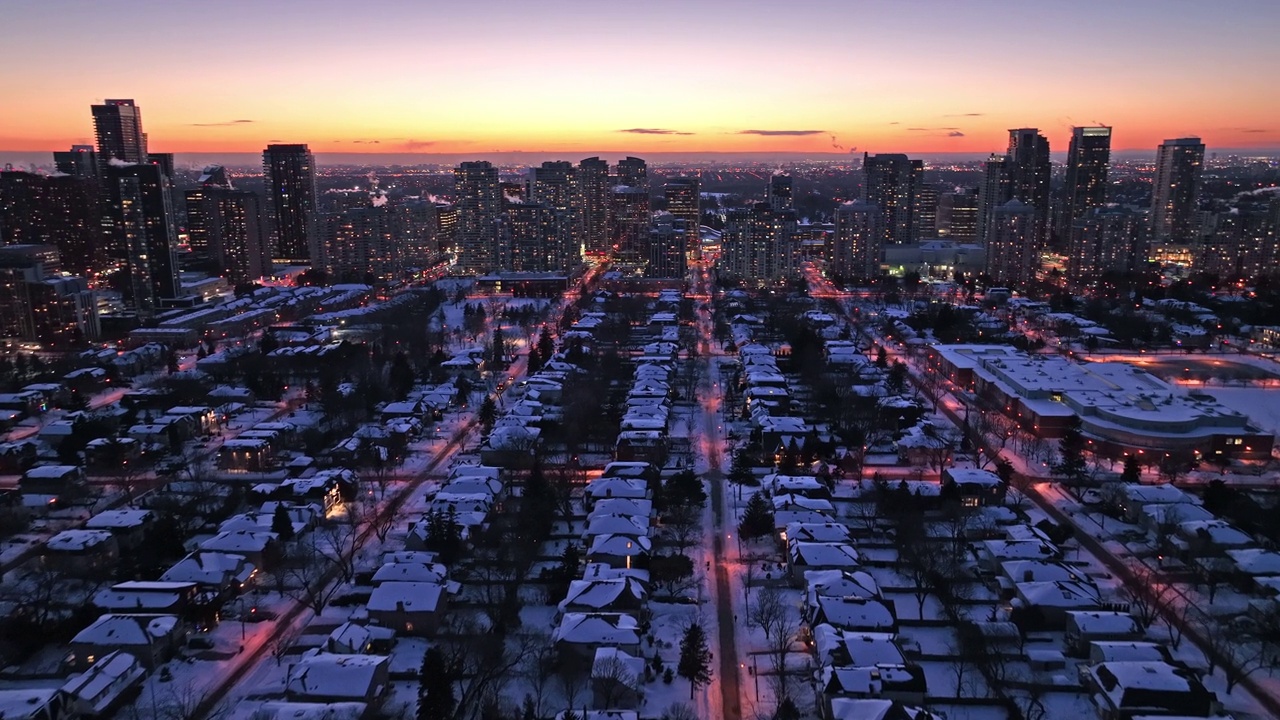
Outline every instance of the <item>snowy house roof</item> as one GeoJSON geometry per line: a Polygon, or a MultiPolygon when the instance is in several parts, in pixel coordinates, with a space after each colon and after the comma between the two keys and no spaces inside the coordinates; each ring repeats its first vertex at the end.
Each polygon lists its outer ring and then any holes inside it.
{"type": "Polygon", "coordinates": [[[778,494],[771,499],[775,510],[794,509],[810,510],[829,514],[834,512],[834,505],[828,500],[817,498],[811,498],[796,494],[778,494]]]}
{"type": "Polygon", "coordinates": [[[69,529],[61,532],[51,538],[46,544],[46,550],[53,552],[82,552],[108,543],[113,540],[112,534],[106,530],[69,529]]]}
{"type": "Polygon", "coordinates": [[[1226,554],[1230,557],[1239,571],[1247,575],[1256,576],[1273,576],[1280,575],[1280,553],[1257,548],[1227,549],[1226,554]]]}
{"type": "Polygon", "coordinates": [[[1098,589],[1094,584],[1075,581],[1048,581],[1042,582],[1015,583],[1016,592],[1027,605],[1034,607],[1048,607],[1086,609],[1101,607],[1101,597],[1098,589]]]}
{"type": "Polygon", "coordinates": [[[1061,562],[1041,560],[1027,560],[1015,559],[1002,562],[1000,568],[1004,575],[1014,582],[1088,581],[1087,575],[1083,572],[1061,562]]]}
{"type": "MultiPolygon", "coordinates": [[[[1166,715],[1169,710],[1194,710],[1186,704],[1195,697],[1204,703],[1207,710],[1212,694],[1205,690],[1192,671],[1160,662],[1105,662],[1090,667],[1086,670],[1094,680],[1099,690],[1113,708],[1148,708],[1153,711],[1166,710],[1152,714],[1166,715]]],[[[1193,714],[1202,717],[1208,716],[1206,712],[1193,714]]]]}
{"type": "Polygon", "coordinates": [[[1177,488],[1171,484],[1147,485],[1132,483],[1126,483],[1121,486],[1120,491],[1125,499],[1129,502],[1136,505],[1179,503],[1199,503],[1198,499],[1177,488]]]}
{"type": "Polygon", "coordinates": [[[837,542],[829,543],[806,542],[794,540],[788,540],[788,552],[791,564],[795,566],[826,568],[854,568],[860,564],[860,558],[858,553],[850,544],[837,542]]]}
{"type": "Polygon", "coordinates": [[[839,542],[848,543],[851,537],[847,525],[832,522],[812,523],[793,522],[786,526],[784,539],[788,541],[793,540],[804,542],[839,542]]]}
{"type": "Polygon", "coordinates": [[[298,697],[338,697],[361,698],[379,694],[376,684],[389,660],[386,656],[369,655],[315,653],[305,655],[290,670],[286,683],[286,690],[290,695],[298,697]]]}
{"type": "Polygon", "coordinates": [[[121,647],[134,646],[149,646],[172,634],[180,622],[178,617],[169,615],[122,614],[104,614],[74,637],[71,643],[121,647]]]}
{"type": "Polygon", "coordinates": [[[649,532],[649,518],[630,515],[613,515],[593,513],[583,534],[584,539],[604,535],[623,534],[641,536],[647,536],[649,532]]]}
{"type": "Polygon", "coordinates": [[[0,689],[0,718],[19,720],[34,720],[45,717],[43,712],[59,698],[59,690],[55,688],[20,687],[9,689],[0,689]]]}
{"type": "Polygon", "coordinates": [[[625,673],[631,676],[634,684],[638,684],[643,677],[646,663],[645,658],[633,656],[615,647],[598,647],[595,654],[591,673],[593,677],[619,678],[615,670],[616,665],[620,664],[625,673]]]}
{"type": "Polygon", "coordinates": [[[433,612],[438,608],[445,588],[442,584],[430,582],[383,582],[372,591],[367,604],[368,610],[390,612],[433,612]]]}
{"type": "Polygon", "coordinates": [[[638,625],[634,617],[628,614],[614,613],[565,613],[553,634],[553,641],[574,644],[603,645],[634,645],[639,643],[639,632],[638,625]]]}
{"type": "Polygon", "coordinates": [[[850,698],[838,697],[830,700],[830,720],[938,720],[939,716],[922,708],[899,705],[892,700],[877,698],[850,698]]]}
{"type": "Polygon", "coordinates": [[[222,532],[200,544],[200,549],[204,550],[234,553],[260,553],[278,538],[274,532],[243,530],[236,531],[222,532]]]}
{"type": "Polygon", "coordinates": [[[254,712],[250,720],[362,720],[367,712],[367,705],[361,702],[315,703],[307,702],[269,701],[262,703],[254,712]]]}
{"type": "Polygon", "coordinates": [[[1216,520],[1191,521],[1179,523],[1177,533],[1181,537],[1189,539],[1196,538],[1203,538],[1215,546],[1221,548],[1242,548],[1251,546],[1255,544],[1252,537],[1236,528],[1225,521],[1216,520]]]}
{"type": "Polygon", "coordinates": [[[623,516],[644,518],[647,526],[649,518],[653,516],[652,502],[648,500],[632,498],[613,497],[597,501],[588,517],[589,520],[602,516],[623,516]]]}
{"type": "MultiPolygon", "coordinates": [[[[146,670],[133,654],[121,651],[112,651],[102,656],[84,672],[71,678],[62,686],[61,691],[77,699],[95,715],[102,715],[122,693],[130,689],[146,675],[146,670]]],[[[0,709],[0,718],[22,718],[21,714],[11,714],[0,709]]]]}
{"type": "Polygon", "coordinates": [[[587,580],[572,580],[566,597],[558,606],[562,612],[571,607],[598,610],[604,610],[623,602],[630,604],[643,603],[647,597],[647,592],[641,583],[633,578],[619,578],[615,579],[587,580]]]}
{"type": "Polygon", "coordinates": [[[374,586],[387,582],[423,582],[437,584],[444,584],[448,578],[448,570],[446,566],[440,563],[416,563],[412,562],[404,563],[394,562],[383,564],[374,574],[371,581],[374,586]]]}
{"type": "Polygon", "coordinates": [[[633,557],[648,553],[652,547],[652,542],[648,537],[640,535],[611,534],[613,535],[601,535],[593,537],[588,552],[589,557],[602,555],[624,557],[633,557]]]}
{"type": "Polygon", "coordinates": [[[839,597],[855,596],[868,599],[880,597],[880,589],[874,577],[863,571],[834,570],[812,570],[804,572],[804,579],[810,599],[815,601],[818,596],[839,597]]]}
{"type": "Polygon", "coordinates": [[[878,696],[885,692],[925,692],[927,688],[924,672],[919,666],[895,665],[885,664],[867,667],[824,667],[819,672],[819,680],[824,693],[830,695],[845,695],[878,696]]]}
{"type": "Polygon", "coordinates": [[[159,579],[165,581],[192,582],[202,585],[220,587],[229,580],[244,584],[254,574],[255,568],[243,555],[201,550],[196,550],[169,568],[159,579]]]}
{"type": "Polygon", "coordinates": [[[871,632],[862,632],[838,629],[828,623],[821,623],[813,628],[813,642],[819,665],[850,666],[866,666],[882,664],[901,664],[905,662],[904,655],[896,643],[895,633],[871,632]]]}
{"type": "Polygon", "coordinates": [[[816,606],[812,620],[830,624],[834,627],[843,629],[879,631],[892,631],[897,623],[891,608],[879,600],[862,598],[852,596],[840,597],[819,596],[816,600],[816,606]]]}
{"type": "Polygon", "coordinates": [[[588,483],[585,489],[585,494],[595,499],[614,498],[624,498],[640,500],[646,499],[648,495],[648,487],[644,480],[615,477],[602,477],[588,483]]]}
{"type": "Polygon", "coordinates": [[[1037,540],[998,540],[983,540],[981,547],[986,556],[995,560],[1022,559],[1040,559],[1053,558],[1059,556],[1059,549],[1051,543],[1037,540]]]}
{"type": "Polygon", "coordinates": [[[1110,611],[1067,611],[1068,626],[1074,626],[1077,631],[1083,634],[1104,635],[1119,635],[1140,633],[1140,628],[1135,618],[1130,613],[1110,611]]]}

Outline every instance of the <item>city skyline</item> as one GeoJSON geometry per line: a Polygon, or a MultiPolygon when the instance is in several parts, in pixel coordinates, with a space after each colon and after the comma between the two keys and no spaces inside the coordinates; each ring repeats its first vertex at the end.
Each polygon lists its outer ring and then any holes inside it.
{"type": "Polygon", "coordinates": [[[1197,135],[1211,148],[1280,148],[1280,129],[1271,124],[1275,104],[1264,74],[1250,71],[1276,60],[1265,36],[1280,18],[1280,8],[1261,2],[1238,3],[1230,14],[1197,3],[1047,4],[1015,17],[997,3],[955,5],[925,2],[888,6],[809,1],[766,18],[764,3],[701,3],[670,24],[667,2],[644,16],[624,17],[610,7],[578,2],[450,8],[447,17],[432,7],[391,2],[366,15],[337,3],[277,3],[265,8],[240,2],[208,6],[144,2],[109,8],[81,2],[52,2],[6,10],[10,52],[45,60],[0,71],[9,101],[0,115],[0,151],[27,153],[93,142],[82,108],[110,97],[134,98],[145,110],[150,143],[157,151],[187,153],[259,152],[269,143],[307,143],[315,153],[567,153],[619,152],[982,153],[1001,149],[1010,127],[1040,127],[1055,148],[1065,148],[1073,126],[1103,124],[1116,127],[1113,149],[1149,151],[1168,138],[1197,135]],[[609,38],[609,47],[653,47],[653,52],[623,64],[590,52],[589,37],[609,38]],[[113,44],[113,63],[95,61],[96,42],[124,31],[144,31],[149,44],[113,44]],[[1170,78],[1194,91],[1195,103],[1170,103],[1170,78]],[[1079,25],[1089,19],[1091,36],[1083,56],[1075,47],[1079,25]],[[190,28],[218,41],[199,52],[190,28]],[[779,54],[779,62],[758,63],[761,51],[779,54]],[[893,63],[866,64],[873,57],[896,58],[893,63]],[[262,27],[283,28],[263,38],[262,27]]]}

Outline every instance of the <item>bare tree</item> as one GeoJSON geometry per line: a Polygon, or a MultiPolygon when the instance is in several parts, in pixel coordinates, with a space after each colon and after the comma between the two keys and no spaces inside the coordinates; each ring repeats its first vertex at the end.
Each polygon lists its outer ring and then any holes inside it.
{"type": "Polygon", "coordinates": [[[774,587],[766,587],[757,592],[756,605],[746,615],[748,626],[760,629],[765,635],[768,652],[773,661],[774,667],[782,678],[782,695],[786,696],[786,658],[790,651],[792,642],[800,626],[798,610],[786,602],[781,592],[774,587]]]}
{"type": "Polygon", "coordinates": [[[702,520],[703,510],[701,506],[681,504],[669,508],[664,519],[665,536],[669,543],[682,555],[699,540],[702,530],[702,520]]]}
{"type": "Polygon", "coordinates": [[[1206,643],[1205,653],[1211,675],[1218,667],[1223,670],[1227,693],[1231,694],[1239,683],[1267,664],[1268,658],[1266,642],[1262,640],[1253,624],[1241,618],[1230,621],[1219,622],[1205,615],[1196,623],[1206,643]]]}
{"type": "Polygon", "coordinates": [[[1155,587],[1161,583],[1153,571],[1143,563],[1137,563],[1130,569],[1131,579],[1120,587],[1119,594],[1128,604],[1132,615],[1144,632],[1148,629],[1157,617],[1160,610],[1160,605],[1155,594],[1155,587]]]}
{"type": "Polygon", "coordinates": [[[621,702],[628,692],[639,688],[641,679],[631,672],[625,663],[615,656],[607,658],[593,664],[591,675],[593,693],[603,705],[603,709],[608,710],[612,709],[621,702]]]}
{"type": "Polygon", "coordinates": [[[530,632],[524,645],[527,649],[522,658],[521,674],[525,679],[530,690],[529,694],[536,717],[543,717],[547,710],[545,706],[551,682],[555,674],[557,653],[550,636],[544,632],[530,632]]]}
{"type": "Polygon", "coordinates": [[[278,591],[304,604],[319,615],[341,589],[342,582],[349,582],[354,576],[354,542],[357,532],[355,524],[343,522],[313,531],[296,540],[276,571],[278,591]]]}
{"type": "Polygon", "coordinates": [[[353,515],[357,524],[362,525],[369,529],[380,542],[385,542],[390,532],[400,521],[403,517],[403,506],[393,501],[380,503],[367,496],[359,495],[348,503],[348,512],[353,515]]]}
{"type": "Polygon", "coordinates": [[[498,702],[511,679],[517,675],[526,653],[536,643],[529,635],[501,636],[471,619],[454,615],[446,631],[441,633],[439,646],[446,659],[446,664],[458,679],[455,720],[475,720],[486,707],[491,707],[498,702]]]}

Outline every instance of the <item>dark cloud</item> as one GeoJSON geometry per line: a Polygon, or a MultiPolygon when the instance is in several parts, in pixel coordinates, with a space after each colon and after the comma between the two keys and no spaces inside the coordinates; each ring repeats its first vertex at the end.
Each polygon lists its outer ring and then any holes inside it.
{"type": "Polygon", "coordinates": [[[201,127],[219,127],[253,123],[255,121],[248,119],[238,119],[238,120],[202,123],[191,123],[190,126],[201,127]]]}
{"type": "Polygon", "coordinates": [[[616,131],[622,133],[649,135],[676,135],[685,136],[694,135],[694,133],[662,128],[631,128],[616,131]]]}
{"type": "Polygon", "coordinates": [[[909,131],[922,132],[945,131],[957,131],[961,129],[956,127],[937,127],[933,128],[925,127],[913,127],[906,129],[909,131]]]}
{"type": "Polygon", "coordinates": [[[1266,133],[1272,131],[1265,129],[1245,129],[1241,131],[1244,133],[1266,133]]]}
{"type": "Polygon", "coordinates": [[[962,132],[957,130],[953,130],[955,131],[948,132],[947,137],[963,137],[966,135],[962,132]]]}
{"type": "Polygon", "coordinates": [[[892,121],[887,124],[893,125],[897,125],[901,124],[900,121],[892,121]]]}
{"type": "Polygon", "coordinates": [[[825,130],[770,130],[751,129],[740,131],[736,134],[743,135],[774,136],[805,136],[827,134],[825,130]]]}
{"type": "Polygon", "coordinates": [[[356,144],[380,144],[381,140],[354,140],[353,143],[356,144]]]}
{"type": "Polygon", "coordinates": [[[942,116],[945,117],[979,117],[984,116],[984,113],[976,112],[967,113],[949,114],[942,116]]]}
{"type": "Polygon", "coordinates": [[[911,127],[906,129],[909,131],[920,132],[931,131],[931,128],[919,127],[911,127]]]}
{"type": "Polygon", "coordinates": [[[424,149],[436,145],[436,141],[421,141],[413,139],[408,139],[399,144],[401,148],[405,150],[424,149]]]}

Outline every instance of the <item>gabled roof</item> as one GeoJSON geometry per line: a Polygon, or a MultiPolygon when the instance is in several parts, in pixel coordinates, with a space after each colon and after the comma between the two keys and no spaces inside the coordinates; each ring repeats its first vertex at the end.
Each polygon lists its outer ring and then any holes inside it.
{"type": "Polygon", "coordinates": [[[637,622],[632,615],[617,613],[565,613],[558,626],[553,633],[553,641],[575,644],[604,645],[636,645],[639,641],[639,631],[637,622]]]}
{"type": "Polygon", "coordinates": [[[179,623],[179,617],[168,615],[142,615],[104,614],[72,639],[72,643],[119,647],[140,646],[149,646],[171,634],[179,623]]]}
{"type": "Polygon", "coordinates": [[[384,656],[318,653],[311,653],[303,656],[291,669],[286,684],[286,693],[300,697],[363,698],[371,694],[378,694],[376,690],[380,670],[387,665],[388,658],[384,656]]]}
{"type": "Polygon", "coordinates": [[[572,580],[566,598],[557,605],[562,612],[571,607],[596,610],[603,610],[623,606],[633,606],[643,604],[648,594],[643,585],[634,578],[627,578],[592,580],[572,580]]]}
{"type": "Polygon", "coordinates": [[[371,611],[394,612],[433,612],[438,609],[445,588],[442,584],[425,582],[384,582],[373,589],[366,606],[371,611]]]}

